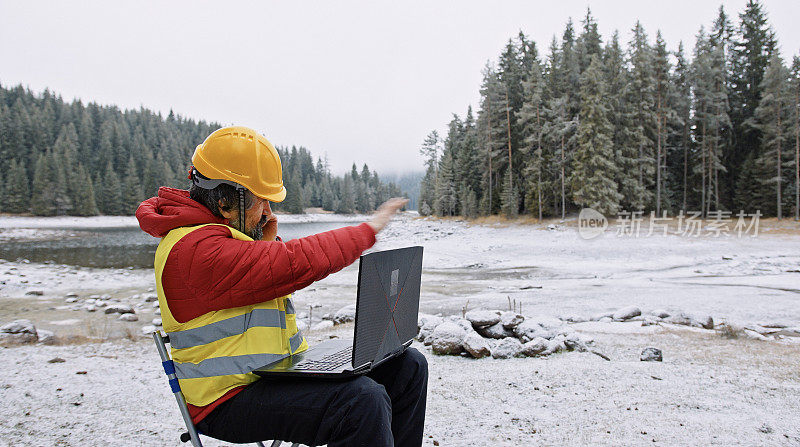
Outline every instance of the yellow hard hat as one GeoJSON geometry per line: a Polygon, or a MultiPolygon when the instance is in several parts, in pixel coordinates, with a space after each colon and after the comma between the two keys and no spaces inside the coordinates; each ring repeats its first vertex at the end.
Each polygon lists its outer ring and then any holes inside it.
{"type": "MultiPolygon", "coordinates": [[[[282,202],[287,194],[282,181],[282,167],[278,152],[268,140],[254,130],[243,126],[232,126],[219,129],[210,134],[203,143],[197,146],[191,160],[195,170],[207,179],[201,187],[212,188],[221,183],[231,183],[242,186],[261,198],[274,202],[282,202]]],[[[195,180],[196,185],[200,179],[195,180]]]]}

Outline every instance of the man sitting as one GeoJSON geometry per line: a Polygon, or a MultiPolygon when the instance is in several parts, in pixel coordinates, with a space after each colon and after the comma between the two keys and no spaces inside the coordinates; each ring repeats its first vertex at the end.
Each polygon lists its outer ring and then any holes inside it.
{"type": "Polygon", "coordinates": [[[375,237],[407,200],[394,198],[380,206],[372,221],[285,242],[277,238],[277,220],[268,202],[281,202],[286,196],[278,153],[269,141],[248,127],[227,127],[214,132],[194,151],[190,191],[161,187],[157,196],[142,202],[136,213],[141,229],[161,239],[155,258],[156,285],[164,330],[170,335],[172,355],[180,385],[199,432],[229,442],[241,443],[277,439],[310,445],[349,446],[421,446],[427,394],[427,364],[424,356],[412,348],[363,376],[343,381],[261,378],[250,371],[278,359],[306,350],[309,346],[296,325],[296,317],[290,294],[350,265],[375,242],[375,237]]]}

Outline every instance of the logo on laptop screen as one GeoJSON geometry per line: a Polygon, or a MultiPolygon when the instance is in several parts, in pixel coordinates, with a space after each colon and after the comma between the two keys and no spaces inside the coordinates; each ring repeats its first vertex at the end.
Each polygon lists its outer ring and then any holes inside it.
{"type": "Polygon", "coordinates": [[[391,275],[390,296],[394,296],[397,295],[398,291],[399,273],[399,269],[396,269],[391,272],[391,275]]]}

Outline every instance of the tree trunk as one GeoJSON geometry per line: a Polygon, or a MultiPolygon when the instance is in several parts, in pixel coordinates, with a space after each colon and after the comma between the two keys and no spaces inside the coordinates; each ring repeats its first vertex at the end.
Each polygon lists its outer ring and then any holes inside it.
{"type": "Polygon", "coordinates": [[[564,136],[562,132],[561,141],[561,164],[560,168],[561,174],[561,219],[564,220],[565,216],[565,146],[564,136]]]}
{"type": "Polygon", "coordinates": [[[656,116],[657,120],[657,142],[656,165],[656,214],[660,216],[661,194],[661,140],[662,136],[661,117],[661,94],[660,87],[657,96],[657,112],[656,116]]]}
{"type": "Polygon", "coordinates": [[[781,149],[782,143],[781,120],[781,104],[779,99],[776,104],[777,114],[777,139],[776,137],[777,145],[777,185],[776,189],[777,205],[777,217],[779,221],[782,217],[782,211],[781,204],[782,206],[781,189],[782,184],[781,173],[781,149]]]}
{"type": "MultiPolygon", "coordinates": [[[[717,161],[720,154],[718,147],[719,143],[719,129],[720,125],[718,121],[715,127],[714,152],[715,157],[714,157],[712,166],[713,170],[714,186],[714,197],[715,209],[719,211],[719,198],[718,165],[717,161]]],[[[717,115],[717,120],[720,115],[719,107],[718,106],[717,115]]]]}
{"type": "Polygon", "coordinates": [[[489,192],[488,211],[487,215],[491,215],[493,206],[492,203],[492,141],[491,134],[492,130],[491,123],[491,103],[490,96],[491,92],[487,92],[487,101],[488,105],[487,118],[488,122],[487,126],[488,140],[488,186],[489,192]]]}
{"type": "MultiPolygon", "coordinates": [[[[510,117],[510,108],[508,94],[508,87],[506,84],[506,92],[505,90],[506,99],[507,131],[508,141],[508,160],[509,164],[508,168],[509,176],[509,188],[512,190],[505,192],[510,195],[507,197],[512,197],[513,185],[512,155],[511,140],[510,117]]],[[[516,204],[516,205],[518,209],[518,204],[516,204]]],[[[514,211],[515,214],[518,211],[514,211]]]]}
{"type": "Polygon", "coordinates": [[[682,142],[683,147],[684,151],[684,159],[683,182],[683,201],[682,210],[686,211],[687,204],[688,170],[688,146],[687,142],[688,138],[688,119],[684,123],[684,128],[682,142]]]}
{"type": "Polygon", "coordinates": [[[795,147],[795,220],[800,220],[800,80],[798,80],[796,90],[796,101],[794,106],[795,114],[795,135],[796,136],[795,147]]]}
{"type": "Polygon", "coordinates": [[[702,126],[701,154],[702,187],[701,192],[701,212],[702,217],[705,217],[706,203],[706,152],[705,123],[703,123],[702,126]]]}
{"type": "MultiPolygon", "coordinates": [[[[513,174],[512,167],[512,153],[511,140],[510,117],[510,110],[508,94],[508,89],[506,85],[506,105],[507,125],[508,145],[508,149],[509,171],[513,174]]],[[[512,174],[512,183],[513,181],[513,176],[512,174]]]]}
{"type": "Polygon", "coordinates": [[[542,203],[541,180],[541,173],[543,160],[542,159],[541,140],[542,134],[542,130],[540,122],[540,109],[537,103],[537,125],[538,133],[537,140],[539,163],[538,162],[537,177],[538,213],[538,220],[541,224],[542,218],[542,203]]]}

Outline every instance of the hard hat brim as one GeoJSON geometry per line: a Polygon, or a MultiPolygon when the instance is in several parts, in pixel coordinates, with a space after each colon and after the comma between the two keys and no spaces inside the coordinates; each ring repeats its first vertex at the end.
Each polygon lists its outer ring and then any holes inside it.
{"type": "Polygon", "coordinates": [[[263,199],[268,200],[272,202],[281,202],[285,199],[286,195],[286,190],[284,186],[281,186],[281,190],[275,193],[263,195],[251,190],[255,195],[263,199]]]}

